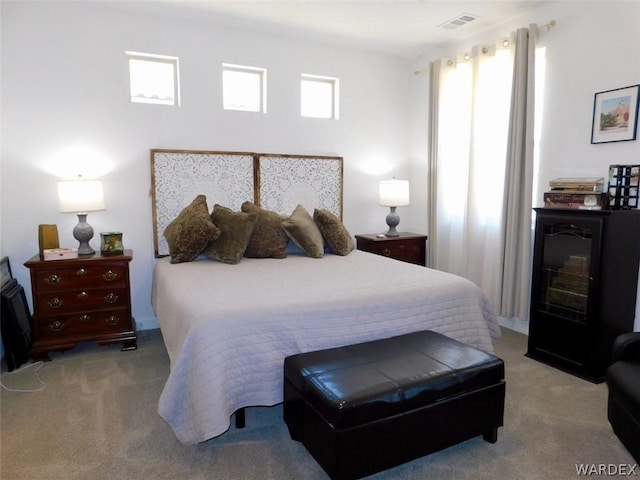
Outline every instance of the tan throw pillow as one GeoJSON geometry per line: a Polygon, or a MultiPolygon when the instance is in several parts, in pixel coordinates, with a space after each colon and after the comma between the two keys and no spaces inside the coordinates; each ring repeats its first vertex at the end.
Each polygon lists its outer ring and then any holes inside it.
{"type": "Polygon", "coordinates": [[[313,258],[319,258],[323,257],[324,251],[324,244],[322,236],[312,217],[302,205],[298,205],[290,217],[283,222],[282,226],[288,237],[292,240],[309,256],[313,258]]]}
{"type": "Polygon", "coordinates": [[[256,213],[257,215],[255,226],[245,252],[243,256],[255,258],[285,258],[287,254],[288,237],[282,228],[282,223],[285,218],[275,212],[263,209],[248,201],[242,204],[241,211],[247,213],[256,213]]]}
{"type": "Polygon", "coordinates": [[[223,206],[216,204],[211,215],[211,219],[215,225],[219,227],[221,233],[218,239],[212,242],[204,249],[203,253],[210,258],[215,259],[228,264],[238,264],[243,256],[254,228],[257,217],[257,213],[250,213],[236,212],[223,206]]]}
{"type": "Polygon", "coordinates": [[[206,201],[205,195],[198,195],[166,228],[164,232],[164,236],[168,243],[171,259],[171,263],[176,263],[189,262],[193,260],[203,251],[210,241],[216,240],[220,236],[221,232],[219,228],[212,222],[206,201]]]}
{"type": "Polygon", "coordinates": [[[332,251],[338,255],[345,256],[354,250],[355,246],[352,237],[338,217],[329,211],[324,209],[315,209],[313,218],[320,231],[325,242],[332,251]]]}

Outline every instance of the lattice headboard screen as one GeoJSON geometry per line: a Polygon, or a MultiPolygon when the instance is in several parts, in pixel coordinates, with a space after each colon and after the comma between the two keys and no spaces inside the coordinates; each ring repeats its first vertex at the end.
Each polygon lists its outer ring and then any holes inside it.
{"type": "Polygon", "coordinates": [[[154,235],[154,252],[156,257],[169,255],[169,249],[163,234],[166,227],[198,194],[205,194],[210,208],[216,203],[238,211],[244,201],[251,201],[265,209],[272,210],[282,215],[289,215],[298,204],[302,204],[312,214],[314,208],[324,208],[342,218],[343,181],[343,157],[251,153],[243,152],[196,151],[151,149],[151,188],[154,235]]]}

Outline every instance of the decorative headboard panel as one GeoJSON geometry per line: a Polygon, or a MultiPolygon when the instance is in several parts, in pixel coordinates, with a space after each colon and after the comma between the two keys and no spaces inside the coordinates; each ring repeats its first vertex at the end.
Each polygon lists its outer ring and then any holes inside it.
{"type": "Polygon", "coordinates": [[[216,203],[238,211],[244,201],[251,201],[263,208],[275,211],[282,215],[289,215],[299,203],[312,213],[314,208],[324,208],[342,218],[343,161],[341,157],[251,153],[243,152],[198,151],[151,149],[151,190],[154,233],[154,252],[156,257],[169,255],[169,249],[163,234],[166,227],[198,194],[205,194],[210,208],[216,203]]]}

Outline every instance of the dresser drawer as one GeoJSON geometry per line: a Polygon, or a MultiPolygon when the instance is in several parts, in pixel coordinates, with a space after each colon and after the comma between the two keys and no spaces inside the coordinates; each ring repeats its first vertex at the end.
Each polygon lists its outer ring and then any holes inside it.
{"type": "Polygon", "coordinates": [[[79,314],[65,315],[50,317],[38,323],[38,330],[39,338],[43,340],[48,340],[66,337],[73,335],[81,335],[94,336],[114,332],[118,332],[124,329],[132,329],[132,323],[128,309],[115,309],[105,311],[91,312],[79,314]]]}
{"type": "Polygon", "coordinates": [[[35,287],[39,292],[68,290],[81,288],[86,285],[101,286],[127,286],[128,264],[115,264],[117,265],[95,266],[89,266],[79,265],[72,268],[57,268],[45,269],[35,272],[35,287]]]}
{"type": "Polygon", "coordinates": [[[396,259],[414,263],[424,259],[425,251],[424,245],[422,247],[416,242],[389,242],[382,244],[374,244],[371,248],[371,253],[374,253],[396,259]]]}
{"type": "Polygon", "coordinates": [[[84,290],[52,292],[37,294],[36,299],[37,303],[36,307],[38,316],[55,316],[78,312],[82,313],[86,311],[104,309],[110,309],[118,307],[127,307],[129,304],[129,292],[127,288],[121,287],[116,288],[88,288],[84,290]]]}

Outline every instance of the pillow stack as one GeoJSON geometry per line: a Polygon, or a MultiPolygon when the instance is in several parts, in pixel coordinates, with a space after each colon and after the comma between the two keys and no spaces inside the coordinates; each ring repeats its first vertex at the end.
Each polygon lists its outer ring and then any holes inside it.
{"type": "Polygon", "coordinates": [[[210,258],[228,264],[238,264],[243,256],[253,258],[286,258],[288,251],[289,239],[307,255],[312,258],[322,258],[325,252],[325,245],[335,254],[344,256],[349,254],[355,247],[351,236],[338,217],[325,209],[314,209],[313,218],[302,205],[298,205],[289,217],[283,217],[275,212],[263,209],[248,201],[243,203],[239,213],[216,203],[209,214],[205,195],[198,195],[166,228],[164,234],[168,244],[172,263],[190,262],[202,254],[210,258]]]}

